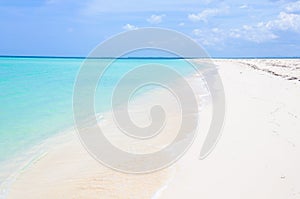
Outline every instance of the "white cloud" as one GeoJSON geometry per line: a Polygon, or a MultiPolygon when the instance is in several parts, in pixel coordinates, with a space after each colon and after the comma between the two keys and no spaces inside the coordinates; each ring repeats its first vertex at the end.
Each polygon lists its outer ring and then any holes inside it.
{"type": "Polygon", "coordinates": [[[215,46],[215,47],[224,45],[224,42],[229,38],[246,40],[251,41],[256,43],[260,43],[272,40],[278,38],[278,36],[274,34],[271,30],[268,29],[264,23],[259,23],[257,24],[252,26],[248,25],[245,25],[240,28],[235,28],[227,30],[218,28],[206,29],[194,29],[192,34],[196,36],[195,40],[196,40],[202,44],[208,46],[215,46]]]}
{"type": "Polygon", "coordinates": [[[244,4],[239,7],[240,9],[244,9],[248,8],[248,5],[246,4],[244,4]]]}
{"type": "Polygon", "coordinates": [[[286,31],[292,31],[300,33],[300,15],[298,14],[288,13],[284,12],[280,12],[276,19],[265,22],[261,22],[255,25],[245,25],[241,28],[233,29],[231,29],[229,33],[229,37],[233,38],[237,38],[244,39],[258,43],[260,43],[278,38],[278,36],[273,32],[277,30],[286,31]]]}
{"type": "Polygon", "coordinates": [[[199,42],[200,42],[200,44],[207,46],[215,46],[222,45],[226,37],[226,32],[218,28],[214,28],[210,29],[194,29],[192,33],[196,36],[195,40],[199,42]]]}
{"type": "Polygon", "coordinates": [[[300,32],[300,15],[291,13],[281,12],[277,18],[276,20],[273,20],[266,23],[266,27],[269,29],[282,30],[284,31],[289,30],[297,32],[300,32]]]}
{"type": "Polygon", "coordinates": [[[299,32],[300,34],[300,15],[291,13],[281,12],[277,17],[276,19],[265,22],[261,22],[255,25],[245,25],[241,28],[237,29],[231,29],[229,35],[232,38],[239,38],[244,39],[258,43],[260,43],[278,38],[278,36],[273,32],[277,30],[286,31],[290,31],[299,32]]]}
{"type": "Polygon", "coordinates": [[[270,30],[266,27],[264,23],[259,23],[253,26],[248,25],[244,25],[242,28],[232,29],[229,32],[229,37],[234,38],[244,39],[250,41],[257,42],[255,43],[260,43],[278,38],[278,36],[276,35],[270,30]]]}
{"type": "Polygon", "coordinates": [[[184,26],[186,24],[182,22],[177,25],[181,26],[184,26]]]}
{"type": "Polygon", "coordinates": [[[135,26],[130,24],[127,24],[123,26],[123,29],[128,31],[133,30],[135,30],[139,28],[135,26]]]}
{"type": "Polygon", "coordinates": [[[208,17],[211,17],[219,14],[221,12],[217,9],[208,9],[201,12],[202,13],[194,14],[189,14],[188,17],[190,20],[195,22],[196,21],[204,21],[206,22],[208,17]]]}
{"type": "Polygon", "coordinates": [[[205,45],[214,45],[223,43],[227,38],[242,39],[258,43],[260,43],[276,39],[279,37],[273,32],[277,30],[286,31],[292,31],[300,33],[300,15],[292,13],[281,12],[276,19],[265,22],[261,22],[254,25],[245,25],[239,28],[234,28],[227,30],[228,31],[215,28],[207,30],[194,29],[193,34],[198,37],[196,40],[205,45]]]}
{"type": "Polygon", "coordinates": [[[151,15],[147,20],[149,23],[154,24],[158,24],[162,22],[163,17],[165,17],[164,13],[163,15],[151,15]]]}
{"type": "Polygon", "coordinates": [[[285,10],[288,12],[295,12],[300,11],[300,1],[295,1],[297,2],[293,2],[286,5],[285,10]]]}
{"type": "MultiPolygon", "coordinates": [[[[296,2],[289,3],[283,8],[284,10],[270,20],[266,20],[261,22],[248,25],[238,26],[230,28],[223,28],[225,29],[216,28],[208,29],[210,28],[194,29],[193,33],[195,40],[204,45],[209,46],[213,46],[217,48],[225,44],[225,41],[229,39],[245,40],[257,43],[261,43],[271,41],[279,38],[280,33],[277,31],[288,31],[293,32],[300,33],[300,2],[299,0],[296,2]]],[[[187,15],[191,21],[202,21],[207,22],[210,18],[227,12],[229,9],[207,9],[197,14],[193,14],[187,15]]],[[[249,8],[249,6],[241,4],[240,9],[245,9],[249,8]]]]}
{"type": "Polygon", "coordinates": [[[225,6],[227,7],[220,8],[208,9],[204,10],[201,12],[197,14],[189,14],[188,16],[189,20],[194,21],[192,22],[202,21],[207,22],[208,18],[212,17],[225,13],[227,13],[229,9],[229,7],[225,6]]]}

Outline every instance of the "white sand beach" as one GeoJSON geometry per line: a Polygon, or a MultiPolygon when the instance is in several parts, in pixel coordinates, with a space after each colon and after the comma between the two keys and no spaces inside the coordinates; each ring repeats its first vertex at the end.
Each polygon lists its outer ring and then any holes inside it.
{"type": "MultiPolygon", "coordinates": [[[[76,133],[70,133],[66,142],[54,146],[42,157],[20,174],[11,186],[8,195],[8,199],[28,198],[32,199],[43,198],[131,198],[173,198],[198,198],[210,199],[225,198],[238,199],[243,198],[279,199],[300,198],[300,88],[300,59],[294,59],[262,60],[264,59],[241,60],[217,59],[213,61],[218,67],[223,82],[226,98],[226,117],[221,137],[215,148],[209,156],[203,160],[199,160],[200,151],[210,120],[210,104],[206,103],[200,114],[200,132],[192,146],[180,160],[170,167],[159,171],[147,174],[128,174],[117,172],[102,165],[92,158],[80,143],[76,133]]],[[[169,95],[159,92],[153,92],[142,97],[140,104],[153,103],[158,95],[169,106],[173,103],[169,95]]],[[[158,148],[163,147],[174,136],[170,133],[161,137],[158,148]]],[[[177,118],[171,118],[168,128],[171,133],[177,124],[177,118]]],[[[109,124],[104,115],[103,125],[110,129],[109,124]]],[[[140,150],[140,144],[125,150],[140,150]]],[[[199,76],[192,76],[190,82],[198,81],[199,76]]],[[[144,146],[153,146],[156,142],[144,143],[144,146]]]]}

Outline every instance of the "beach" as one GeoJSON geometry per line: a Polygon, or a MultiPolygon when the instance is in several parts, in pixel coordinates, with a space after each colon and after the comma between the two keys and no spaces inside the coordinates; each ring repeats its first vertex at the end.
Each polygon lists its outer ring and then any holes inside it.
{"type": "MultiPolygon", "coordinates": [[[[119,172],[104,166],[90,156],[80,142],[75,130],[70,130],[63,141],[50,147],[48,151],[20,173],[10,187],[7,197],[11,199],[26,198],[222,198],[300,198],[300,105],[300,59],[213,59],[223,83],[226,100],[226,115],[221,136],[214,150],[203,160],[199,159],[200,151],[210,123],[211,105],[202,87],[197,92],[201,106],[199,115],[200,121],[199,132],[191,147],[180,160],[171,166],[156,172],[145,174],[128,174],[119,172]]],[[[163,141],[138,144],[129,139],[132,148],[122,144],[119,137],[110,136],[122,148],[129,151],[158,150],[167,144],[173,135],[172,133],[159,137],[163,141]],[[157,146],[158,148],[148,148],[143,146],[157,146]]],[[[140,106],[147,104],[151,106],[155,99],[161,99],[167,106],[171,106],[174,100],[168,95],[161,91],[154,91],[141,96],[138,102],[140,106]]],[[[168,129],[170,133],[177,126],[178,118],[170,118],[168,129]]],[[[105,114],[99,124],[106,128],[110,129],[111,121],[104,119],[108,118],[105,114]]],[[[192,75],[187,78],[196,88],[200,77],[196,75],[192,75]]],[[[197,62],[202,60],[192,60],[197,62]]]]}

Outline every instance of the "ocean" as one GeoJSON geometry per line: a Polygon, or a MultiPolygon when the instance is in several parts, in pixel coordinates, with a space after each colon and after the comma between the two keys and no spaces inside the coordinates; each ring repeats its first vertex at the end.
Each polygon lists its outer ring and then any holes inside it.
{"type": "MultiPolygon", "coordinates": [[[[63,132],[74,125],[72,106],[72,100],[75,81],[81,66],[84,62],[84,58],[49,58],[27,57],[0,57],[0,184],[4,182],[11,175],[26,166],[31,159],[40,151],[38,147],[46,140],[63,132]]],[[[124,74],[133,69],[142,65],[149,64],[160,64],[167,65],[173,68],[181,74],[186,75],[195,70],[185,61],[181,59],[155,59],[119,59],[109,66],[101,80],[95,93],[95,112],[99,114],[110,109],[110,99],[113,89],[124,74]]],[[[95,63],[100,62],[111,62],[111,59],[94,59],[95,63]]],[[[153,87],[149,87],[139,92],[141,93],[146,92],[153,87]]],[[[162,78],[167,78],[165,74],[157,73],[162,78]]],[[[145,74],[141,74],[138,78],[142,78],[145,74]]]]}

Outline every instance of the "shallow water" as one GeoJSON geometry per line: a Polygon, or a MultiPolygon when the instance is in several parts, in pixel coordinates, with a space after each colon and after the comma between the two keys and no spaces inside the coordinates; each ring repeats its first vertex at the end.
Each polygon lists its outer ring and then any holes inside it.
{"type": "MultiPolygon", "coordinates": [[[[57,134],[65,129],[74,125],[73,117],[72,104],[73,89],[76,78],[84,59],[60,58],[30,58],[2,57],[0,60],[0,160],[0,184],[11,173],[12,165],[16,168],[30,158],[34,153],[32,149],[48,138],[57,134]]],[[[110,106],[110,99],[113,89],[124,74],[141,65],[150,64],[162,64],[173,68],[181,74],[186,75],[194,70],[188,63],[183,60],[177,59],[118,59],[106,70],[104,75],[99,82],[98,88],[95,93],[95,108],[97,113],[109,110],[110,106]]],[[[96,63],[110,62],[113,60],[103,59],[92,60],[96,63]]],[[[150,86],[138,92],[142,93],[153,88],[150,86]]],[[[158,72],[157,75],[163,78],[169,78],[165,75],[158,72]]],[[[141,74],[135,78],[141,79],[144,78],[146,74],[141,74]]]]}

